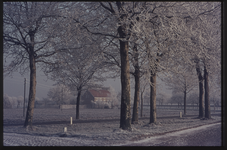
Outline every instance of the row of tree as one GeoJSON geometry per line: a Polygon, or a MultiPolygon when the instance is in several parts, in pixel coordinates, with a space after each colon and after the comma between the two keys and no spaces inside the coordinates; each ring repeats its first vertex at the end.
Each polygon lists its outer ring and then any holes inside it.
{"type": "MultiPolygon", "coordinates": [[[[104,80],[104,77],[115,77],[120,75],[121,81],[121,99],[120,128],[125,129],[131,129],[131,123],[138,123],[138,108],[140,93],[143,93],[145,86],[140,87],[140,81],[145,80],[150,86],[150,123],[156,123],[156,77],[165,75],[169,82],[178,79],[178,83],[183,82],[188,83],[194,81],[182,81],[178,76],[188,76],[196,71],[199,85],[199,98],[200,112],[199,116],[203,117],[204,102],[203,95],[205,95],[205,117],[210,118],[209,105],[209,76],[215,76],[216,72],[220,73],[221,44],[221,4],[217,2],[126,2],[115,1],[117,2],[3,2],[3,36],[4,56],[14,58],[10,63],[5,62],[4,69],[4,73],[11,73],[16,70],[20,69],[21,73],[30,70],[30,83],[28,107],[24,127],[32,126],[33,112],[35,99],[36,85],[36,64],[42,69],[46,75],[60,84],[66,85],[72,89],[77,91],[77,99],[76,118],[79,118],[79,108],[81,92],[87,88],[100,87],[99,82],[104,80]],[[135,87],[132,119],[131,120],[130,95],[130,74],[134,79],[135,87]]],[[[189,85],[185,84],[184,95],[184,103],[186,107],[186,94],[191,90],[189,85]]]]}
{"type": "Polygon", "coordinates": [[[24,97],[23,96],[13,97],[9,96],[6,94],[4,94],[3,97],[3,108],[19,108],[23,106],[24,102],[24,97]]]}

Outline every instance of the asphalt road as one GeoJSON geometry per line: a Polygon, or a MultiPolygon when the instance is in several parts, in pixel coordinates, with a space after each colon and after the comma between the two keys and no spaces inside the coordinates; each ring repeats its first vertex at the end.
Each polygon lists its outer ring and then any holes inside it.
{"type": "Polygon", "coordinates": [[[222,138],[221,123],[214,123],[216,124],[212,124],[199,127],[170,133],[163,135],[151,137],[143,140],[133,142],[124,144],[125,145],[117,145],[120,146],[222,146],[222,138]]]}
{"type": "MultiPolygon", "coordinates": [[[[222,133],[221,128],[221,123],[214,123],[216,124],[211,124],[198,127],[175,132],[169,133],[163,135],[153,136],[152,137],[137,141],[131,141],[127,143],[119,145],[117,144],[111,145],[114,146],[222,146],[221,133],[222,133]]],[[[95,145],[95,141],[91,140],[80,139],[79,137],[71,138],[54,137],[36,136],[23,134],[9,133],[4,133],[3,144],[5,146],[48,146],[82,146],[95,145]]]]}

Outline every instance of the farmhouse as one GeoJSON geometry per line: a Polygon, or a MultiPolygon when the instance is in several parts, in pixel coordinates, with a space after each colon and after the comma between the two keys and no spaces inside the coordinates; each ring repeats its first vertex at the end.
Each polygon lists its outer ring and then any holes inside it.
{"type": "Polygon", "coordinates": [[[90,89],[88,90],[82,95],[81,99],[83,100],[83,105],[84,103],[87,107],[88,108],[92,108],[103,107],[108,106],[111,102],[111,94],[108,90],[102,89],[90,89]]]}

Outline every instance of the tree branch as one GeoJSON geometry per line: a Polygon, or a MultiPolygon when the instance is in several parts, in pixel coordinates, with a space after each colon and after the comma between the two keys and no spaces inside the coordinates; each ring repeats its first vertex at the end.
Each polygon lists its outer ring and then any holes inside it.
{"type": "Polygon", "coordinates": [[[113,9],[112,4],[109,3],[110,7],[109,9],[107,6],[106,6],[101,2],[100,1],[101,6],[113,14],[115,14],[115,11],[113,9]]]}

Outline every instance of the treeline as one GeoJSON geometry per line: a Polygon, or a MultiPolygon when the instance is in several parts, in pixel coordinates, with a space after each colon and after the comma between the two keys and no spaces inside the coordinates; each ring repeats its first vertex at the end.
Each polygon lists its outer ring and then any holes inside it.
{"type": "Polygon", "coordinates": [[[210,93],[211,89],[217,89],[220,94],[221,72],[221,2],[125,2],[118,1],[114,2],[3,2],[3,49],[5,61],[9,57],[13,58],[13,61],[4,64],[4,75],[10,75],[15,71],[20,70],[21,74],[30,71],[30,85],[27,112],[24,127],[32,127],[33,113],[36,91],[36,67],[40,67],[43,72],[51,79],[56,81],[57,84],[63,84],[68,86],[72,90],[77,91],[76,104],[76,118],[79,119],[79,109],[81,93],[88,88],[103,87],[100,83],[108,78],[113,78],[120,77],[121,83],[120,128],[126,130],[131,129],[131,123],[138,123],[138,109],[140,98],[142,103],[144,89],[149,86],[150,92],[150,119],[149,123],[156,123],[156,106],[157,78],[162,79],[172,89],[175,94],[179,93],[183,94],[184,104],[184,114],[186,114],[187,95],[196,87],[198,88],[199,98],[199,117],[211,118],[210,113],[210,93]],[[133,112],[131,115],[131,106],[130,101],[131,93],[130,89],[132,81],[134,85],[133,112]]]}

